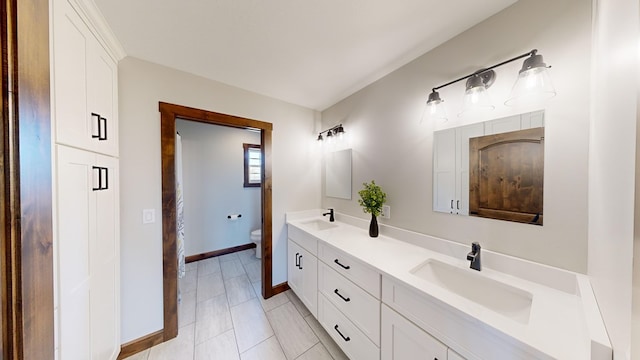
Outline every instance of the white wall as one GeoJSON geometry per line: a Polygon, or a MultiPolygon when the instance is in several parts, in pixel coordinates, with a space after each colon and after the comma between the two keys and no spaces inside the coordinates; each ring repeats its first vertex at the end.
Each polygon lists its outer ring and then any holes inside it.
{"type": "Polygon", "coordinates": [[[587,192],[589,125],[589,84],[591,37],[591,3],[583,0],[522,0],[321,113],[323,128],[341,122],[349,134],[353,153],[353,197],[351,201],[323,197],[323,207],[333,206],[340,212],[367,218],[356,202],[362,182],[374,179],[387,192],[392,218],[381,222],[467,244],[477,240],[487,249],[583,273],[587,272],[587,192]],[[552,65],[551,75],[558,95],[544,105],[545,117],[544,227],[473,217],[456,216],[432,211],[432,151],[433,131],[534,110],[530,107],[511,108],[504,105],[522,63],[517,61],[496,69],[497,79],[489,90],[496,108],[488,117],[457,118],[464,91],[464,81],[440,90],[449,118],[445,124],[420,123],[424,105],[431,88],[475,71],[529,51],[538,48],[548,65],[552,65]]]}
{"type": "Polygon", "coordinates": [[[614,358],[619,359],[630,359],[633,253],[636,168],[636,140],[638,67],[639,9],[637,0],[594,0],[594,7],[598,10],[594,14],[591,118],[591,128],[589,166],[589,246],[588,267],[594,290],[614,348],[614,358]]]}
{"type": "Polygon", "coordinates": [[[261,227],[261,187],[244,187],[244,156],[243,143],[260,145],[260,132],[183,120],[177,120],[176,127],[182,138],[183,154],[185,249],[186,256],[190,256],[250,243],[250,232],[261,227]],[[240,213],[242,217],[236,220],[229,220],[226,216],[240,213]]]}
{"type": "Polygon", "coordinates": [[[134,58],[129,57],[119,62],[119,89],[121,201],[121,274],[122,341],[127,342],[161,329],[163,325],[162,306],[162,261],[161,190],[161,162],[159,101],[209,110],[273,123],[272,169],[273,173],[273,285],[286,281],[286,235],[284,219],[284,212],[320,207],[320,159],[315,142],[317,115],[314,111],[134,58]],[[142,209],[155,208],[157,223],[142,225],[142,209]]]}

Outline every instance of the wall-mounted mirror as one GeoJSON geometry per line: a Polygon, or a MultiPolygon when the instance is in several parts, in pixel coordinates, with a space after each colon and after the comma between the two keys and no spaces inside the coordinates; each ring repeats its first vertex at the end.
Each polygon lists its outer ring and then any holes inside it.
{"type": "Polygon", "coordinates": [[[352,149],[346,149],[325,154],[325,190],[326,196],[331,197],[345,199],[351,199],[352,193],[352,172],[351,168],[352,160],[352,149]]]}
{"type": "Polygon", "coordinates": [[[543,164],[544,132],[544,111],[541,110],[434,132],[433,153],[433,211],[455,214],[479,216],[542,225],[543,164]],[[522,130],[538,128],[533,135],[522,130]],[[471,138],[476,138],[474,147],[470,147],[471,138]]]}

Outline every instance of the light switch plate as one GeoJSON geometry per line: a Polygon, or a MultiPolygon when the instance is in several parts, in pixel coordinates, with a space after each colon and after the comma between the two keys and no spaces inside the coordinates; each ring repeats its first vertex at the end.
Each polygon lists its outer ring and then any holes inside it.
{"type": "Polygon", "coordinates": [[[143,209],[143,216],[142,223],[145,224],[155,223],[155,209],[143,209]]]}

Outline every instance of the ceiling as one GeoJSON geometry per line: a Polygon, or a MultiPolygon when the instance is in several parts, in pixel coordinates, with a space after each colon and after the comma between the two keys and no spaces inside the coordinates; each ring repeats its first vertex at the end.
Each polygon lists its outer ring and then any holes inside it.
{"type": "Polygon", "coordinates": [[[316,110],[323,110],[517,1],[515,0],[320,0],[94,0],[128,55],[181,70],[247,90],[316,110]]]}

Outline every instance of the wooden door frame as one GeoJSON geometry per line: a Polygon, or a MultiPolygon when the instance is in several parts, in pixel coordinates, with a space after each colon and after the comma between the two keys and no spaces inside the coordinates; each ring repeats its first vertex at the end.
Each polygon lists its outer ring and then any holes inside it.
{"type": "Polygon", "coordinates": [[[4,169],[0,183],[1,201],[0,267],[2,343],[1,356],[7,359],[54,359],[53,238],[52,209],[52,175],[49,47],[49,5],[47,0],[2,0],[0,7],[0,41],[2,69],[2,110],[0,114],[0,127],[2,146],[0,166],[4,169]]]}
{"type": "Polygon", "coordinates": [[[262,225],[262,296],[267,299],[276,293],[272,285],[272,173],[271,169],[272,157],[271,149],[272,145],[272,131],[273,127],[271,123],[167,103],[159,102],[161,117],[162,192],[163,260],[163,304],[164,318],[163,341],[176,337],[178,333],[177,300],[177,290],[176,205],[175,152],[176,119],[187,120],[242,129],[261,130],[261,150],[263,161],[263,182],[261,187],[262,225]]]}

